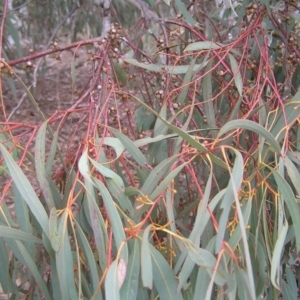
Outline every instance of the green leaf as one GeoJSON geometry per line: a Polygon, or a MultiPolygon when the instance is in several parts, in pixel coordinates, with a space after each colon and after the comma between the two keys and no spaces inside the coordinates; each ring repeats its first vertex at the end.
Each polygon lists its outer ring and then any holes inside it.
{"type": "Polygon", "coordinates": [[[216,260],[214,256],[208,251],[197,247],[191,243],[185,243],[187,247],[189,257],[199,266],[205,268],[209,268],[213,269],[214,268],[216,264],[216,260]]]}
{"type": "MultiPolygon", "coordinates": [[[[271,171],[273,175],[278,186],[279,191],[282,195],[282,196],[291,216],[293,223],[293,227],[296,228],[300,228],[299,207],[297,203],[293,193],[290,187],[281,175],[275,170],[271,168],[269,168],[271,171]]],[[[300,251],[300,230],[295,230],[295,234],[296,246],[297,251],[300,251]]]]}
{"type": "MultiPolygon", "coordinates": [[[[203,268],[199,268],[198,271],[196,284],[195,285],[194,296],[193,300],[206,299],[207,288],[209,285],[211,279],[207,271],[203,268]]],[[[211,295],[209,295],[209,300],[211,297],[211,295]]]]}
{"type": "Polygon", "coordinates": [[[104,220],[102,215],[99,209],[99,206],[96,201],[96,197],[94,188],[94,184],[90,176],[90,173],[88,161],[87,151],[84,151],[82,155],[79,160],[78,167],[80,172],[84,178],[86,193],[86,201],[84,201],[84,208],[87,208],[86,211],[87,216],[90,220],[98,253],[99,259],[99,263],[102,270],[105,270],[107,263],[107,250],[108,240],[107,233],[104,220]]]}
{"type": "MultiPolygon", "coordinates": [[[[159,112],[159,114],[160,118],[157,118],[155,122],[153,133],[154,138],[155,137],[159,135],[164,134],[167,132],[167,128],[162,120],[167,118],[167,112],[168,108],[167,107],[167,103],[163,103],[159,112]]],[[[155,148],[155,149],[157,148],[153,145],[155,148]]]]}
{"type": "Polygon", "coordinates": [[[17,50],[18,56],[18,57],[22,57],[23,56],[22,51],[22,47],[20,41],[21,41],[20,36],[20,32],[18,28],[17,23],[14,22],[16,21],[12,16],[14,15],[10,13],[7,15],[6,22],[6,30],[9,35],[13,40],[15,49],[17,50]]]}
{"type": "Polygon", "coordinates": [[[99,282],[99,276],[97,268],[97,264],[90,244],[81,228],[79,224],[75,221],[76,223],[76,231],[78,238],[79,245],[82,250],[87,261],[89,273],[90,273],[91,282],[93,289],[94,293],[93,298],[95,300],[102,300],[102,296],[101,292],[97,290],[97,289],[99,282]]]}
{"type": "MultiPolygon", "coordinates": [[[[178,232],[177,231],[175,218],[175,214],[174,214],[176,210],[175,209],[173,201],[174,197],[173,198],[173,193],[169,188],[166,192],[165,196],[166,202],[166,213],[171,231],[175,234],[173,235],[177,235],[178,232]]],[[[175,241],[177,245],[181,252],[185,251],[184,245],[183,244],[181,240],[175,237],[175,241]]]]}
{"type": "Polygon", "coordinates": [[[8,227],[0,225],[0,236],[2,237],[20,240],[23,241],[25,241],[33,243],[42,244],[42,241],[34,236],[23,231],[8,227]]]}
{"type": "Polygon", "coordinates": [[[226,190],[224,190],[220,191],[210,202],[210,198],[211,188],[213,175],[212,168],[208,179],[206,185],[203,198],[200,202],[197,209],[197,213],[195,221],[194,226],[190,235],[189,238],[193,243],[197,244],[200,242],[200,238],[207,224],[211,217],[210,215],[210,211],[213,212],[216,206],[219,202],[224,196],[226,192],[226,190]]]}
{"type": "MultiPolygon", "coordinates": [[[[158,72],[158,73],[162,72],[175,75],[184,74],[189,70],[190,65],[185,65],[175,66],[169,65],[171,66],[152,64],[141,63],[136,60],[137,59],[132,59],[126,58],[128,59],[124,59],[124,61],[135,66],[154,72],[158,72]]],[[[202,63],[201,65],[196,64],[193,69],[194,72],[196,72],[203,67],[202,63]]]]}
{"type": "Polygon", "coordinates": [[[285,240],[288,229],[288,225],[287,221],[285,221],[279,233],[274,249],[271,264],[271,274],[270,278],[273,285],[279,290],[280,290],[281,266],[281,262],[280,264],[282,253],[283,253],[284,245],[285,240]]]}
{"type": "Polygon", "coordinates": [[[151,244],[149,247],[152,259],[153,274],[153,278],[154,284],[159,294],[159,299],[170,300],[179,300],[183,299],[181,292],[176,292],[177,284],[178,284],[174,274],[167,262],[160,252],[155,249],[151,244]]]}
{"type": "Polygon", "coordinates": [[[108,168],[90,158],[89,159],[93,165],[94,165],[97,170],[98,171],[105,177],[112,179],[120,188],[125,189],[125,187],[122,178],[117,174],[108,168]]]}
{"type": "Polygon", "coordinates": [[[137,239],[134,239],[134,241],[133,248],[129,257],[126,276],[125,281],[121,289],[120,293],[121,299],[133,300],[137,300],[137,296],[139,280],[140,274],[139,276],[140,268],[140,252],[139,243],[137,239]]]}
{"type": "Polygon", "coordinates": [[[116,152],[117,159],[118,158],[119,158],[121,154],[122,154],[125,149],[124,145],[122,143],[118,138],[106,137],[105,136],[103,143],[104,144],[113,147],[116,152]]]}
{"type": "MultiPolygon", "coordinates": [[[[192,81],[192,77],[193,73],[192,70],[195,64],[196,60],[196,58],[192,60],[190,67],[184,77],[183,83],[183,87],[177,99],[177,101],[180,105],[184,104],[188,91],[190,85],[192,81]]],[[[193,97],[192,102],[189,114],[186,120],[181,129],[185,132],[187,130],[193,116],[194,110],[195,99],[193,97]]],[[[180,152],[182,145],[183,138],[181,137],[176,139],[176,141],[173,148],[173,155],[177,155],[180,152]]],[[[207,56],[204,60],[205,61],[207,60],[207,56]]],[[[182,120],[184,115],[185,114],[182,114],[182,120]]]]}
{"type": "MultiPolygon", "coordinates": [[[[180,92],[177,98],[177,102],[181,105],[185,105],[184,104],[186,100],[188,91],[191,85],[193,85],[193,82],[192,77],[194,73],[194,68],[197,58],[195,58],[191,61],[190,66],[185,75],[182,83],[182,87],[180,92]]],[[[203,66],[207,64],[208,54],[203,60],[202,65],[203,63],[203,66]]],[[[186,127],[185,129],[187,129],[186,127]]]]}
{"type": "Polygon", "coordinates": [[[117,260],[114,260],[110,266],[107,273],[105,281],[105,297],[106,299],[110,299],[119,300],[120,298],[119,288],[118,275],[118,264],[117,260]]]}
{"type": "Polygon", "coordinates": [[[272,118],[268,123],[272,125],[270,129],[272,135],[275,136],[278,142],[281,142],[284,137],[290,129],[290,128],[293,124],[299,117],[300,113],[300,91],[298,91],[291,100],[284,105],[284,110],[278,112],[277,109],[274,113],[275,117],[273,121],[272,118]]]}
{"type": "Polygon", "coordinates": [[[243,83],[242,78],[237,61],[236,60],[233,55],[229,54],[228,53],[231,68],[233,73],[235,84],[239,93],[240,96],[242,96],[243,90],[243,83]]]}
{"type": "MultiPolygon", "coordinates": [[[[157,117],[161,119],[169,128],[175,132],[186,141],[193,147],[197,149],[200,153],[204,152],[207,153],[208,151],[202,144],[195,140],[192,136],[180,129],[176,126],[173,125],[166,120],[162,119],[156,112],[148,106],[142,101],[136,98],[137,101],[144,106],[152,113],[157,117]]],[[[212,161],[213,162],[217,165],[227,170],[227,166],[224,162],[214,155],[209,153],[208,155],[212,161]]]]}
{"type": "Polygon", "coordinates": [[[284,159],[284,163],[286,167],[287,171],[288,174],[292,182],[294,187],[297,192],[298,196],[300,196],[300,188],[299,184],[300,180],[300,175],[298,170],[294,163],[290,160],[288,156],[287,155],[284,159]]]}
{"type": "Polygon", "coordinates": [[[62,298],[60,290],[60,285],[57,271],[56,264],[56,260],[51,257],[50,257],[51,275],[51,284],[53,299],[56,300],[61,300],[62,298]]]}
{"type": "MultiPolygon", "coordinates": [[[[240,226],[242,238],[244,249],[244,254],[247,270],[246,268],[247,274],[247,279],[248,287],[250,295],[250,298],[254,300],[256,299],[256,294],[254,280],[254,275],[256,278],[256,274],[253,273],[252,262],[250,255],[250,249],[248,239],[248,235],[246,231],[246,227],[241,209],[240,201],[239,200],[237,192],[234,197],[238,219],[240,226]]],[[[235,154],[239,152],[235,150],[235,154]]]]}
{"type": "MultiPolygon", "coordinates": [[[[15,205],[15,210],[17,221],[21,230],[31,235],[33,235],[33,230],[32,225],[30,221],[29,210],[27,205],[19,191],[16,186],[14,182],[13,184],[13,194],[15,205]]],[[[35,251],[35,247],[33,244],[29,243],[24,243],[24,244],[28,251],[31,256],[34,257],[35,251]]],[[[3,202],[2,207],[3,213],[5,213],[5,207],[3,202]]],[[[4,218],[9,219],[6,213],[4,218]]]]}
{"type": "MultiPolygon", "coordinates": [[[[189,239],[195,244],[200,244],[200,239],[211,217],[209,212],[213,213],[217,205],[224,196],[226,190],[221,191],[212,199],[207,208],[207,203],[208,203],[211,190],[210,187],[211,187],[212,173],[211,174],[208,183],[206,186],[203,200],[199,204],[196,218],[193,229],[189,237],[189,239]]],[[[182,267],[179,276],[178,275],[179,280],[178,289],[180,289],[186,282],[192,271],[195,264],[190,257],[185,258],[187,253],[182,252],[179,259],[185,259],[184,265],[182,267]]],[[[176,273],[182,265],[177,263],[173,271],[176,273]]]]}
{"type": "Polygon", "coordinates": [[[78,297],[75,282],[74,272],[73,263],[74,265],[73,258],[68,233],[67,223],[68,221],[68,213],[66,210],[61,216],[58,229],[58,233],[61,237],[61,241],[59,249],[56,255],[56,264],[60,286],[62,296],[62,300],[78,299],[78,297]]]}
{"type": "Polygon", "coordinates": [[[257,238],[249,232],[249,239],[251,242],[251,247],[253,247],[253,252],[252,257],[254,256],[256,257],[252,260],[257,262],[256,276],[255,281],[256,279],[256,294],[258,298],[264,292],[267,279],[268,266],[267,265],[267,256],[266,252],[258,238],[257,238]]]}
{"type": "Polygon", "coordinates": [[[251,300],[256,300],[256,298],[252,299],[249,292],[248,283],[248,279],[247,275],[246,270],[239,267],[240,266],[235,265],[235,270],[234,274],[236,283],[238,288],[238,298],[236,299],[251,300]]]}
{"type": "Polygon", "coordinates": [[[287,283],[292,296],[293,297],[284,297],[284,299],[296,299],[298,294],[298,289],[296,279],[296,277],[291,267],[289,266],[287,266],[286,269],[286,273],[287,283]]]}
{"type": "Polygon", "coordinates": [[[113,196],[118,202],[120,207],[121,207],[123,212],[127,215],[128,214],[132,219],[134,215],[134,210],[132,205],[125,193],[125,187],[124,189],[119,186],[114,180],[107,178],[105,180],[108,188],[110,192],[113,196]]]}
{"type": "Polygon", "coordinates": [[[170,134],[166,135],[160,134],[154,137],[148,137],[140,139],[134,141],[134,144],[138,147],[140,147],[153,143],[163,140],[178,137],[178,135],[176,134],[170,134]]]}
{"type": "Polygon", "coordinates": [[[159,185],[153,192],[149,197],[150,200],[155,200],[170,184],[172,179],[174,179],[186,165],[190,163],[191,162],[186,162],[184,163],[169,173],[163,180],[159,185]]]}
{"type": "Polygon", "coordinates": [[[152,225],[150,224],[145,230],[143,234],[142,240],[141,251],[141,275],[143,283],[143,286],[146,288],[152,289],[153,279],[152,263],[151,259],[150,250],[150,245],[148,240],[149,238],[149,233],[152,225]]]}
{"type": "Polygon", "coordinates": [[[192,16],[188,11],[186,8],[184,3],[180,0],[175,0],[176,5],[178,9],[184,17],[188,23],[192,24],[190,25],[195,25],[197,23],[192,16]]]}
{"type": "Polygon", "coordinates": [[[249,130],[255,132],[260,135],[264,137],[270,144],[277,153],[281,153],[281,149],[278,143],[275,139],[273,135],[263,127],[260,125],[254,122],[249,120],[245,120],[241,119],[242,120],[234,120],[227,123],[221,128],[218,135],[219,137],[228,132],[232,130],[241,129],[241,128],[249,130]]]}
{"type": "Polygon", "coordinates": [[[122,247],[121,254],[121,259],[122,257],[125,261],[126,264],[128,261],[128,250],[126,242],[124,245],[126,238],[123,227],[121,219],[118,213],[113,200],[107,189],[103,183],[99,180],[97,178],[93,178],[94,183],[97,188],[100,192],[107,212],[109,217],[110,222],[113,230],[114,239],[118,250],[122,247]]]}
{"type": "Polygon", "coordinates": [[[60,244],[60,238],[57,231],[57,212],[55,207],[52,207],[51,211],[50,209],[49,224],[49,237],[51,244],[52,247],[54,251],[58,251],[60,244]]]}
{"type": "Polygon", "coordinates": [[[171,157],[161,162],[154,168],[153,169],[147,177],[143,185],[140,190],[140,192],[144,195],[149,195],[156,189],[157,185],[162,178],[169,170],[170,166],[178,159],[177,155],[176,157],[171,157]]]}
{"type": "MultiPolygon", "coordinates": [[[[232,251],[233,250],[237,247],[239,242],[242,237],[241,229],[241,225],[242,224],[238,223],[233,233],[230,238],[228,243],[231,247],[232,251]]],[[[241,206],[243,207],[243,219],[246,226],[247,226],[250,217],[252,205],[252,198],[250,198],[242,202],[241,206]]],[[[249,197],[251,197],[250,194],[249,197]]]]}
{"type": "Polygon", "coordinates": [[[1,143],[0,145],[0,149],[4,158],[6,164],[9,170],[11,176],[15,184],[23,198],[27,203],[29,208],[39,223],[46,235],[49,237],[48,221],[48,217],[45,210],[35,192],[31,185],[19,166],[14,161],[9,153],[1,143]]]}
{"type": "Polygon", "coordinates": [[[110,127],[109,128],[111,132],[119,139],[124,146],[125,148],[131,155],[134,160],[143,167],[144,167],[147,162],[147,161],[143,154],[142,153],[129,138],[122,133],[117,130],[110,127]]]}
{"type": "Polygon", "coordinates": [[[51,172],[53,165],[55,157],[57,150],[58,139],[59,135],[59,130],[55,131],[53,135],[50,149],[48,157],[46,163],[45,170],[45,174],[46,178],[51,179],[51,172]]]}
{"type": "Polygon", "coordinates": [[[236,157],[233,168],[231,172],[231,176],[222,202],[220,208],[223,209],[220,217],[219,224],[219,229],[217,234],[216,245],[216,253],[219,253],[221,251],[228,220],[230,211],[231,210],[231,206],[234,200],[238,193],[241,184],[243,179],[243,166],[244,168],[243,158],[240,152],[234,150],[236,157]]]}
{"type": "Polygon", "coordinates": [[[46,300],[50,300],[52,299],[47,288],[44,280],[39,272],[38,266],[37,266],[35,262],[26,249],[22,243],[18,241],[16,241],[16,243],[22,256],[22,258],[26,263],[27,266],[32,273],[42,293],[46,300]]]}
{"type": "Polygon", "coordinates": [[[10,260],[8,252],[7,245],[5,244],[5,240],[2,238],[0,238],[0,271],[1,269],[0,276],[0,282],[2,289],[5,294],[12,292],[13,283],[10,274],[9,268],[10,264],[10,260]]]}
{"type": "Polygon", "coordinates": [[[215,42],[211,41],[199,41],[201,42],[197,42],[189,44],[184,50],[184,52],[193,51],[216,49],[218,49],[223,46],[225,45],[221,44],[216,44],[215,42]]]}
{"type": "Polygon", "coordinates": [[[297,292],[295,295],[293,292],[291,289],[291,288],[285,281],[281,280],[281,287],[283,299],[297,299],[297,292]]]}
{"type": "Polygon", "coordinates": [[[114,198],[118,200],[119,205],[121,206],[122,210],[129,213],[132,218],[134,214],[134,213],[132,205],[130,201],[125,194],[125,188],[123,180],[119,175],[112,171],[108,168],[90,158],[89,158],[92,163],[95,167],[104,177],[110,192],[114,198]]]}
{"type": "MultiPolygon", "coordinates": [[[[215,116],[216,114],[214,110],[213,100],[212,89],[212,70],[211,72],[212,66],[212,61],[210,61],[207,66],[205,70],[205,75],[203,79],[203,83],[202,87],[203,93],[204,106],[205,114],[207,118],[207,122],[210,129],[216,129],[217,127],[215,116]]],[[[216,137],[216,133],[217,132],[213,131],[211,133],[214,138],[216,137]]]]}

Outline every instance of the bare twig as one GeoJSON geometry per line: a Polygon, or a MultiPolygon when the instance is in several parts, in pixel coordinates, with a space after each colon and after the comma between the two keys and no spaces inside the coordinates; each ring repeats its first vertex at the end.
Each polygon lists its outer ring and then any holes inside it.
{"type": "MultiPolygon", "coordinates": [[[[3,66],[2,59],[2,49],[4,32],[4,28],[7,14],[8,4],[8,0],[5,0],[5,1],[3,9],[3,15],[0,30],[0,71],[1,73],[2,64],[3,66]]],[[[6,119],[6,113],[3,99],[2,90],[2,82],[0,79],[0,94],[2,111],[5,119],[6,119]]]]}
{"type": "MultiPolygon", "coordinates": [[[[102,28],[101,37],[106,37],[111,26],[111,21],[110,4],[110,0],[105,0],[103,4],[103,6],[102,12],[103,12],[102,28]]],[[[90,90],[93,90],[97,83],[99,83],[100,73],[102,67],[104,62],[102,60],[98,62],[98,66],[95,66],[95,71],[93,76],[93,80],[90,85],[90,90]]],[[[102,103],[101,102],[100,96],[98,102],[99,103],[91,103],[94,110],[94,111],[91,129],[92,128],[91,132],[93,132],[96,125],[97,116],[99,111],[99,107],[101,107],[105,105],[106,104],[102,103]]],[[[105,52],[108,50],[101,47],[100,52],[105,52]]],[[[93,102],[93,98],[91,94],[90,101],[91,102],[93,102]]],[[[102,89],[102,93],[105,93],[105,89],[102,89]]]]}
{"type": "Polygon", "coordinates": [[[7,62],[7,64],[11,67],[24,62],[31,61],[32,61],[41,57],[51,54],[78,47],[85,45],[96,43],[102,40],[101,36],[97,38],[91,39],[77,42],[70,44],[61,48],[57,47],[58,48],[51,49],[38,53],[24,57],[13,60],[7,62]]]}
{"type": "MultiPolygon", "coordinates": [[[[10,119],[17,110],[21,105],[23,102],[27,94],[26,92],[24,93],[23,94],[21,98],[18,102],[17,106],[15,106],[7,118],[7,121],[11,120],[10,119]]],[[[30,90],[30,88],[33,86],[31,86],[27,89],[30,90]]]]}
{"type": "MultiPolygon", "coordinates": [[[[49,47],[59,30],[63,25],[71,16],[79,7],[77,3],[74,7],[64,18],[56,27],[53,32],[53,33],[45,47],[46,49],[49,47]]],[[[36,87],[37,77],[37,73],[40,65],[42,61],[42,57],[37,63],[33,74],[33,84],[32,82],[33,87],[36,87]]]]}

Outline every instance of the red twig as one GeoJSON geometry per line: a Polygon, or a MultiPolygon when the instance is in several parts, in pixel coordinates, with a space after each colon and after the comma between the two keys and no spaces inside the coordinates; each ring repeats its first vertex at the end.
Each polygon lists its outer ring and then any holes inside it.
{"type": "Polygon", "coordinates": [[[58,52],[59,52],[70,49],[85,45],[96,43],[102,40],[102,38],[101,38],[97,37],[99,38],[90,39],[73,43],[63,47],[57,47],[53,49],[51,49],[27,56],[13,60],[7,62],[8,65],[11,66],[11,67],[21,63],[34,60],[44,56],[58,52]]]}

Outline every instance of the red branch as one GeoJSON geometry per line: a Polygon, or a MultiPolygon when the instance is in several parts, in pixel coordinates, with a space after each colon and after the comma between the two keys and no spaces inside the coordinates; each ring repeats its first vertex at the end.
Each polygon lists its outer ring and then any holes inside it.
{"type": "Polygon", "coordinates": [[[102,40],[102,38],[98,38],[100,37],[92,39],[77,42],[72,44],[70,44],[61,48],[56,47],[58,48],[51,49],[38,53],[28,56],[9,61],[6,63],[11,67],[21,63],[34,60],[44,56],[58,52],[59,52],[73,48],[79,47],[84,45],[96,43],[102,40]]]}

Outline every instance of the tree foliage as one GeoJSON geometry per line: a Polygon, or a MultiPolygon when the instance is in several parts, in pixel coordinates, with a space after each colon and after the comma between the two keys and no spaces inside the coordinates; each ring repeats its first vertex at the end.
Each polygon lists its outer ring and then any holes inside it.
{"type": "Polygon", "coordinates": [[[299,118],[300,110],[299,77],[299,15],[296,1],[166,1],[148,2],[137,0],[108,2],[104,0],[101,4],[87,1],[13,1],[10,8],[7,0],[2,8],[1,40],[3,47],[1,63],[2,85],[9,85],[11,94],[18,98],[16,90],[19,85],[39,119],[35,124],[21,120],[10,122],[7,97],[1,92],[3,119],[0,123],[1,176],[12,178],[2,188],[0,219],[0,282],[3,292],[12,298],[24,295],[31,299],[260,299],[296,299],[298,291],[298,255],[300,248],[299,187],[300,143],[299,118]],[[46,55],[59,60],[68,49],[75,51],[70,66],[70,86],[74,96],[72,103],[46,117],[37,100],[37,77],[42,75],[42,66],[50,69],[46,55]],[[91,68],[87,85],[79,92],[76,88],[76,50],[89,44],[88,61],[91,68]],[[11,192],[15,209],[8,209],[6,202],[11,192]],[[67,127],[68,137],[61,141],[63,129],[67,127]]]}

